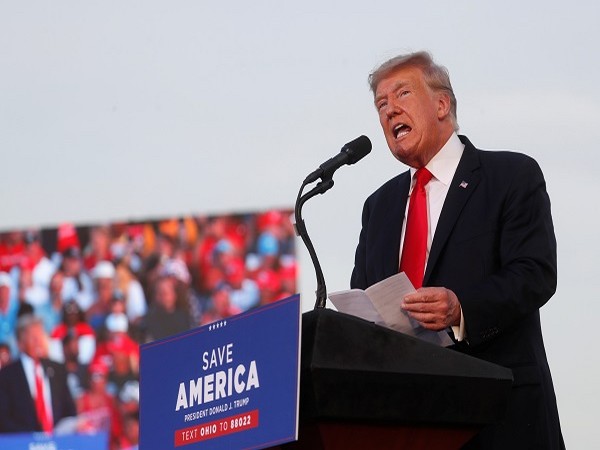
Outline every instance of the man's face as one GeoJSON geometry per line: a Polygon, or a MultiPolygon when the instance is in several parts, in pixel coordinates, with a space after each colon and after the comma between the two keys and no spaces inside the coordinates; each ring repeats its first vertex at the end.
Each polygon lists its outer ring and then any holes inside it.
{"type": "Polygon", "coordinates": [[[81,271],[81,263],[78,257],[70,256],[65,258],[63,264],[64,272],[67,277],[78,276],[81,271]]]}
{"type": "Polygon", "coordinates": [[[229,300],[229,295],[227,291],[222,288],[213,294],[213,301],[215,309],[218,315],[222,317],[228,317],[231,315],[229,312],[230,305],[229,300]]]}
{"type": "Polygon", "coordinates": [[[156,297],[159,304],[162,305],[165,310],[170,311],[174,308],[177,300],[174,282],[173,280],[167,278],[161,279],[156,288],[156,297]]]}
{"type": "Polygon", "coordinates": [[[377,85],[375,95],[375,105],[378,111],[380,122],[389,147],[393,155],[403,163],[416,168],[425,166],[434,155],[438,152],[448,139],[453,129],[449,115],[450,106],[448,96],[440,92],[434,92],[426,83],[420,68],[408,66],[399,68],[385,76],[377,85]]]}
{"type": "Polygon", "coordinates": [[[56,272],[52,277],[50,282],[50,286],[49,287],[51,295],[55,297],[59,296],[62,292],[64,283],[64,275],[60,272],[56,272]]]}
{"type": "Polygon", "coordinates": [[[34,323],[24,330],[19,341],[19,346],[21,351],[34,359],[45,358],[48,356],[48,339],[42,324],[38,323],[34,323]]]}
{"type": "Polygon", "coordinates": [[[97,292],[98,296],[98,301],[108,304],[112,300],[114,293],[114,280],[111,278],[98,278],[96,281],[97,292]]]}

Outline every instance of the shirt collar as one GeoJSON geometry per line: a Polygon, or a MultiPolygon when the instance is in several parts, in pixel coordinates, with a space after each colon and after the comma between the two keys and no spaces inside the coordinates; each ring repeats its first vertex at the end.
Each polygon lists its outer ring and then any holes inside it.
{"type": "Polygon", "coordinates": [[[22,352],[20,356],[23,365],[26,371],[30,370],[33,372],[35,365],[35,361],[29,356],[23,352],[22,352]]]}
{"type": "MultiPolygon", "coordinates": [[[[455,173],[464,149],[464,145],[460,140],[457,134],[453,132],[448,140],[440,150],[429,162],[426,167],[436,179],[445,185],[449,185],[450,184],[455,173]]],[[[411,167],[411,178],[417,170],[411,167]]]]}

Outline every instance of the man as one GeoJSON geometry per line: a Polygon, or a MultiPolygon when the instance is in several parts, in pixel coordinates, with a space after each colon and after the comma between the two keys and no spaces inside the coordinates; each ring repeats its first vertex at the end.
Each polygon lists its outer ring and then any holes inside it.
{"type": "Polygon", "coordinates": [[[60,270],[56,270],[50,278],[48,291],[49,297],[48,301],[40,305],[37,305],[34,309],[36,315],[41,318],[48,333],[52,333],[55,328],[62,322],[63,298],[64,275],[60,270]]]}
{"type": "Polygon", "coordinates": [[[111,306],[116,297],[115,281],[116,271],[114,265],[109,261],[101,261],[95,267],[92,274],[93,275],[95,292],[95,301],[89,308],[86,313],[87,320],[97,333],[101,330],[107,317],[111,312],[111,306]]]}
{"type": "Polygon", "coordinates": [[[449,330],[454,338],[456,350],[513,369],[514,382],[506,417],[502,423],[485,429],[464,448],[471,449],[564,449],[553,387],[541,333],[539,309],[553,295],[556,285],[556,244],[544,178],[536,161],[524,155],[510,152],[489,152],[476,149],[466,137],[457,135],[456,102],[446,69],[435,64],[428,53],[421,52],[393,58],[370,74],[370,82],[383,131],[392,154],[411,169],[390,180],[369,197],[364,206],[361,231],[351,283],[353,288],[365,288],[398,272],[405,271],[418,291],[401,299],[402,308],[423,327],[433,330],[449,330]]]}
{"type": "Polygon", "coordinates": [[[17,318],[18,307],[16,299],[12,300],[12,281],[10,275],[5,272],[0,272],[0,342],[6,343],[9,346],[11,353],[17,352],[16,343],[14,338],[14,334],[17,318]]]}
{"type": "MultiPolygon", "coordinates": [[[[75,300],[79,306],[85,313],[94,302],[94,288],[92,280],[84,269],[80,251],[77,246],[72,246],[65,249],[62,253],[62,260],[60,268],[64,275],[63,286],[63,293],[62,297],[64,301],[75,300]]],[[[77,239],[77,235],[70,234],[72,230],[68,230],[65,240],[77,239]]],[[[59,227],[59,244],[61,239],[61,230],[59,227]]]]}
{"type": "Polygon", "coordinates": [[[42,321],[37,317],[30,315],[25,315],[19,319],[16,330],[18,343],[21,353],[20,358],[0,371],[0,432],[25,432],[42,431],[50,433],[58,422],[62,419],[76,414],[75,406],[67,386],[66,375],[63,366],[47,359],[48,349],[48,342],[42,321]]]}
{"type": "Polygon", "coordinates": [[[148,342],[158,339],[160,339],[191,329],[191,321],[188,313],[177,308],[177,290],[176,286],[177,280],[171,276],[162,276],[156,280],[154,301],[143,321],[143,325],[145,330],[145,341],[148,342]]]}
{"type": "Polygon", "coordinates": [[[74,333],[71,332],[66,334],[62,340],[62,344],[64,359],[64,365],[67,376],[67,384],[72,398],[76,401],[89,386],[89,365],[80,362],[79,353],[79,341],[78,336],[74,333]]]}

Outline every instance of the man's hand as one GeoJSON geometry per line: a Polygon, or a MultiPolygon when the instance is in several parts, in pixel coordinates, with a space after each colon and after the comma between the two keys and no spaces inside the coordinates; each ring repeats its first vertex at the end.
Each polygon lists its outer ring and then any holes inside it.
{"type": "Polygon", "coordinates": [[[460,304],[457,297],[453,291],[442,287],[424,287],[404,297],[401,307],[405,311],[422,326],[427,329],[438,331],[443,330],[451,326],[456,326],[460,325],[461,311],[460,304]]]}

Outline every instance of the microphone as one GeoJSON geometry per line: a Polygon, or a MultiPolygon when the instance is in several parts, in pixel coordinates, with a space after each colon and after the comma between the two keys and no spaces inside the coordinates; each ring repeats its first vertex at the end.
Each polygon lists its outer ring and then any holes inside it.
{"type": "Polygon", "coordinates": [[[320,178],[324,180],[330,180],[336,170],[342,166],[354,164],[371,152],[372,146],[370,139],[366,136],[362,135],[343,146],[339,154],[331,158],[322,164],[305,179],[305,183],[311,183],[320,178]]]}

